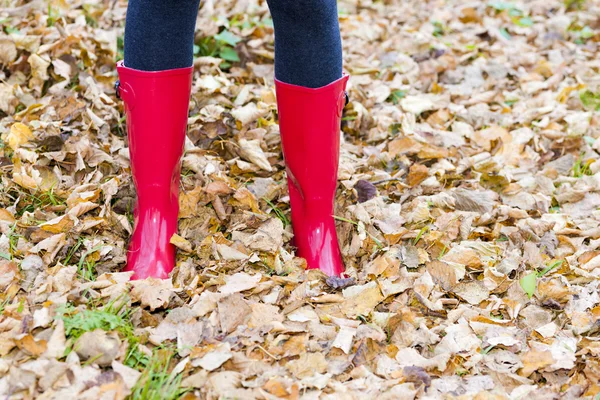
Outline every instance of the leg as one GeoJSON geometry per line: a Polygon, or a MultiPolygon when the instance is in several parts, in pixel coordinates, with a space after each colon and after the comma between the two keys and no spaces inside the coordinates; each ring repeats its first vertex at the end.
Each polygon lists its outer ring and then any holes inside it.
{"type": "Polygon", "coordinates": [[[193,60],[193,43],[196,19],[199,6],[199,0],[130,0],[128,4],[124,42],[124,64],[129,68],[147,71],[159,71],[192,66],[193,60]]]}
{"type": "Polygon", "coordinates": [[[333,217],[339,155],[340,126],[342,110],[345,104],[345,88],[348,77],[342,76],[341,59],[341,43],[337,17],[336,0],[268,0],[275,27],[275,69],[279,122],[284,156],[286,163],[295,244],[299,255],[307,260],[308,268],[318,268],[328,275],[339,275],[344,270],[333,217]]]}
{"type": "Polygon", "coordinates": [[[177,227],[180,162],[185,138],[192,78],[193,37],[199,0],[130,0],[126,23],[125,46],[125,61],[118,63],[117,68],[120,80],[116,92],[124,101],[132,174],[137,193],[137,199],[134,214],[134,231],[129,244],[126,271],[134,271],[133,279],[153,278],[167,278],[175,264],[175,247],[169,242],[177,227]]]}
{"type": "Polygon", "coordinates": [[[275,36],[275,75],[280,81],[296,85],[314,88],[324,86],[342,77],[342,48],[338,21],[337,6],[336,0],[267,0],[274,24],[275,36]]]}

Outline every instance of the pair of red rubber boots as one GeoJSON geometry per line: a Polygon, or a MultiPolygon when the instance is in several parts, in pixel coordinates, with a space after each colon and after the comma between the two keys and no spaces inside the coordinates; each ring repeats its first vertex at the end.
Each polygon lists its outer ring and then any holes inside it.
{"type": "MultiPolygon", "coordinates": [[[[126,68],[121,61],[117,66],[119,78],[116,88],[117,94],[124,102],[133,179],[137,192],[137,202],[134,211],[134,231],[129,245],[126,270],[134,272],[132,279],[167,278],[175,264],[175,248],[169,241],[177,229],[178,201],[180,174],[180,161],[184,146],[193,71],[193,67],[152,72],[126,68]]],[[[344,271],[333,216],[333,208],[337,179],[341,114],[346,102],[345,86],[349,77],[345,76],[324,87],[313,89],[275,81],[282,146],[286,166],[295,244],[298,256],[305,258],[309,268],[318,268],[328,275],[338,275],[344,271]]]]}

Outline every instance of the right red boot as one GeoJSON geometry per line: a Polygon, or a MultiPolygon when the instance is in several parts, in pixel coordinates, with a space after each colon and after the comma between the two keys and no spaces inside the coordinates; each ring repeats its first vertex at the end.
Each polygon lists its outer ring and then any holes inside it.
{"type": "Polygon", "coordinates": [[[175,248],[169,241],[177,229],[178,201],[180,174],[180,160],[183,152],[187,123],[189,102],[191,90],[193,67],[161,71],[144,71],[126,68],[121,60],[117,65],[119,80],[116,86],[117,96],[123,99],[126,117],[132,176],[137,192],[137,199],[134,211],[134,230],[128,249],[126,271],[135,271],[131,279],[143,279],[149,277],[167,279],[175,264],[175,248]]]}
{"type": "Polygon", "coordinates": [[[318,88],[311,88],[293,85],[275,79],[280,130],[289,188],[292,222],[295,243],[299,257],[305,258],[309,269],[319,269],[329,276],[338,276],[345,271],[340,250],[333,216],[339,158],[341,115],[346,102],[345,88],[349,77],[344,76],[325,86],[318,88]]]}

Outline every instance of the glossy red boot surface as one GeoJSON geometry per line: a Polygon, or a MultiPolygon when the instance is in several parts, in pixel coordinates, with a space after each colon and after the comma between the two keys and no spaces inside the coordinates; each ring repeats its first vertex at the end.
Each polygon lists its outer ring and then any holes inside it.
{"type": "Polygon", "coordinates": [[[319,269],[329,276],[339,275],[345,270],[339,248],[333,215],[339,157],[341,114],[346,101],[345,88],[349,76],[345,76],[326,86],[314,89],[289,84],[276,80],[276,87],[279,121],[283,152],[286,164],[294,237],[299,256],[306,259],[309,269],[319,269]]]}
{"type": "Polygon", "coordinates": [[[175,266],[175,247],[170,243],[170,239],[177,229],[179,182],[180,178],[180,162],[185,140],[193,67],[161,71],[143,71],[127,68],[120,61],[117,65],[119,77],[117,93],[124,101],[132,174],[137,193],[137,200],[134,212],[134,230],[128,249],[126,271],[134,271],[133,279],[143,279],[149,277],[166,279],[175,266]]]}

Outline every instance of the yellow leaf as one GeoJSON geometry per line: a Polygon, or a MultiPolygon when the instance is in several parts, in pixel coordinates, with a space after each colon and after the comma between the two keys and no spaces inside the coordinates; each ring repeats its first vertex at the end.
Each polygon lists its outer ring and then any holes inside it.
{"type": "Polygon", "coordinates": [[[36,341],[31,334],[26,334],[22,339],[15,340],[16,346],[35,357],[39,356],[46,351],[47,347],[47,340],[42,340],[36,341]]]}
{"type": "Polygon", "coordinates": [[[14,150],[33,139],[34,137],[31,131],[27,126],[22,123],[17,122],[12,125],[10,129],[10,132],[7,138],[7,141],[10,147],[14,150]]]}
{"type": "Polygon", "coordinates": [[[182,237],[177,234],[173,234],[169,242],[185,252],[190,253],[193,251],[191,243],[189,241],[182,237]]]}
{"type": "Polygon", "coordinates": [[[234,199],[238,201],[240,204],[249,208],[256,213],[261,212],[256,198],[253,193],[251,193],[247,188],[243,187],[238,189],[234,195],[234,199]]]}
{"type": "Polygon", "coordinates": [[[579,90],[583,88],[585,86],[580,84],[579,85],[569,86],[566,87],[561,90],[556,99],[558,101],[561,103],[565,103],[568,99],[570,94],[575,90],[579,90]]]}
{"type": "Polygon", "coordinates": [[[76,219],[75,217],[68,214],[58,217],[39,225],[41,229],[48,232],[58,234],[56,233],[61,233],[70,231],[73,226],[75,225],[76,219]]]}
{"type": "Polygon", "coordinates": [[[532,350],[520,356],[523,363],[523,368],[518,372],[522,376],[527,377],[535,371],[541,370],[544,368],[549,366],[555,362],[550,351],[544,351],[532,350]]]}

